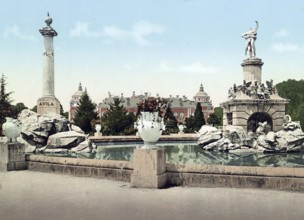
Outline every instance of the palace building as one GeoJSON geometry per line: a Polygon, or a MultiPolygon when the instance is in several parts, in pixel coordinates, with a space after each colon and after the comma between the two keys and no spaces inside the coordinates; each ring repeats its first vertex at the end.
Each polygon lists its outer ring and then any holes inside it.
{"type": "MultiPolygon", "coordinates": [[[[185,96],[180,96],[178,95],[174,97],[170,95],[168,98],[172,111],[179,122],[184,122],[186,117],[188,117],[194,114],[197,102],[201,102],[202,109],[206,121],[210,113],[213,113],[213,108],[212,103],[208,94],[204,91],[202,83],[199,90],[194,96],[194,100],[190,100],[185,96]]],[[[98,104],[98,112],[101,117],[107,111],[110,103],[113,103],[114,98],[119,98],[122,104],[126,109],[130,113],[136,114],[137,110],[137,104],[142,100],[150,96],[147,92],[143,95],[136,95],[134,91],[131,97],[124,97],[122,93],[121,96],[114,96],[109,92],[108,97],[104,99],[101,103],[98,104]]],[[[159,97],[159,93],[155,96],[159,97]]]]}
{"type": "MultiPolygon", "coordinates": [[[[183,123],[186,117],[193,115],[195,111],[197,102],[201,103],[203,113],[206,121],[210,114],[213,113],[213,109],[212,102],[209,95],[205,92],[202,84],[201,84],[198,92],[194,95],[193,100],[189,100],[186,96],[180,96],[178,95],[174,97],[171,95],[167,98],[169,101],[171,109],[178,121],[183,123]]],[[[109,92],[107,97],[102,102],[98,104],[97,109],[99,116],[102,116],[109,109],[110,103],[114,103],[114,99],[116,98],[120,99],[121,103],[126,109],[130,113],[137,114],[137,104],[142,100],[150,96],[148,92],[144,93],[144,95],[136,95],[134,91],[130,97],[124,97],[123,93],[119,96],[114,96],[109,92]]],[[[70,103],[70,115],[69,119],[72,123],[77,109],[79,104],[79,101],[84,91],[83,91],[81,83],[80,83],[76,92],[72,96],[70,103]]],[[[159,97],[159,93],[155,96],[159,97]]]]}

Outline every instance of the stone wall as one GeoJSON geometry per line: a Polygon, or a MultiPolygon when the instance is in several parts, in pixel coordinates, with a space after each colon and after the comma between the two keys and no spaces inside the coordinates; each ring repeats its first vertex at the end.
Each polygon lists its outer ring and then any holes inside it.
{"type": "Polygon", "coordinates": [[[71,175],[85,177],[91,177],[114,180],[130,182],[133,168],[131,163],[127,161],[113,161],[85,159],[74,158],[52,157],[43,156],[37,155],[27,155],[26,158],[28,166],[28,170],[34,171],[63,174],[67,175],[71,175]]]}
{"type": "MultiPolygon", "coordinates": [[[[148,165],[153,172],[144,174],[144,185],[134,186],[137,187],[144,187],[152,182],[145,177],[149,177],[156,183],[155,187],[147,187],[150,188],[161,188],[171,186],[204,187],[218,187],[241,188],[256,188],[277,190],[300,191],[304,191],[304,168],[272,167],[259,167],[235,166],[193,164],[183,165],[165,163],[165,161],[161,159],[154,168],[150,166],[156,163],[150,161],[148,165]],[[166,183],[162,182],[165,178],[166,183]]],[[[49,157],[34,155],[26,155],[29,170],[34,171],[54,173],[78,176],[100,178],[121,181],[132,182],[132,175],[133,173],[133,184],[137,184],[140,179],[141,172],[134,173],[134,169],[133,162],[123,161],[112,161],[72,158],[49,157]]],[[[156,152],[150,152],[145,157],[157,158],[158,154],[162,157],[162,155],[156,152]]],[[[139,171],[147,168],[139,167],[139,171]]],[[[145,160],[141,162],[145,163],[145,160]]]]}

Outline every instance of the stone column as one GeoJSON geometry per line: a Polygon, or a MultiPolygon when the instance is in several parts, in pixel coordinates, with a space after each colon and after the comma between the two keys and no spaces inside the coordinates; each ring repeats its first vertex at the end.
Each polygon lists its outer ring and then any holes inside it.
{"type": "Polygon", "coordinates": [[[25,155],[25,148],[24,144],[23,144],[16,142],[14,143],[0,143],[0,171],[6,171],[21,170],[25,170],[26,168],[25,155]]]}
{"type": "Polygon", "coordinates": [[[255,81],[261,82],[262,78],[261,76],[263,63],[261,59],[257,58],[250,58],[245,60],[244,60],[242,64],[241,65],[243,68],[243,78],[246,82],[250,82],[255,81]]]}
{"type": "Polygon", "coordinates": [[[58,100],[55,96],[54,89],[54,56],[53,37],[57,36],[58,35],[56,31],[51,27],[52,19],[48,14],[47,18],[45,20],[45,24],[46,22],[47,26],[39,30],[39,31],[42,35],[44,38],[44,43],[45,51],[43,54],[44,65],[43,70],[43,91],[42,98],[39,99],[37,103],[37,110],[38,114],[44,114],[49,112],[53,112],[59,114],[60,114],[60,104],[58,100]]]}
{"type": "Polygon", "coordinates": [[[154,149],[136,149],[134,152],[133,166],[134,168],[133,174],[131,176],[131,182],[133,186],[143,188],[162,188],[166,186],[167,182],[167,177],[165,161],[165,155],[164,150],[154,149]]]}

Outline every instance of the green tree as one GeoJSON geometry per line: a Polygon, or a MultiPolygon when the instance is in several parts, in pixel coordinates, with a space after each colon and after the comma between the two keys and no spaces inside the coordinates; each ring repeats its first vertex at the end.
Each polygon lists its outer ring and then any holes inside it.
{"type": "Polygon", "coordinates": [[[185,132],[188,133],[192,133],[199,130],[202,126],[206,124],[203,112],[202,113],[202,108],[200,103],[197,103],[196,108],[194,114],[187,118],[186,117],[185,124],[186,127],[185,132]]]}
{"type": "Polygon", "coordinates": [[[213,113],[211,113],[208,118],[207,120],[208,124],[210,124],[214,127],[215,125],[219,125],[220,123],[220,119],[217,114],[213,113]]]}
{"type": "Polygon", "coordinates": [[[6,82],[6,78],[4,74],[2,74],[0,81],[0,136],[2,133],[2,125],[5,121],[5,117],[15,117],[16,114],[14,108],[11,104],[12,101],[10,97],[12,93],[13,92],[6,92],[6,87],[7,83],[6,82]]]}
{"type": "Polygon", "coordinates": [[[105,135],[131,135],[136,133],[136,131],[134,128],[134,123],[136,119],[135,115],[131,113],[129,114],[126,109],[121,103],[121,102],[118,98],[114,98],[114,102],[109,104],[110,105],[106,113],[101,117],[102,125],[102,133],[105,135]]]}
{"type": "Polygon", "coordinates": [[[60,115],[61,115],[68,119],[69,117],[69,112],[65,112],[62,105],[60,103],[60,115]]]}
{"type": "Polygon", "coordinates": [[[164,121],[166,126],[166,128],[164,132],[165,134],[176,133],[178,132],[178,122],[172,111],[171,107],[169,106],[168,106],[165,113],[164,117],[164,121]]]}
{"type": "Polygon", "coordinates": [[[79,107],[77,108],[74,120],[75,125],[79,126],[85,133],[89,133],[93,131],[93,129],[91,123],[94,119],[97,119],[96,104],[92,102],[92,101],[87,92],[88,91],[85,91],[79,101],[79,107]]]}
{"type": "Polygon", "coordinates": [[[27,109],[29,109],[23,104],[25,103],[18,103],[14,106],[13,107],[15,111],[16,117],[20,114],[22,110],[27,109]]]}
{"type": "Polygon", "coordinates": [[[214,110],[214,114],[216,114],[219,119],[220,122],[216,125],[221,126],[223,125],[223,108],[219,107],[215,107],[214,110]]]}
{"type": "Polygon", "coordinates": [[[190,116],[185,119],[185,126],[186,128],[184,130],[185,133],[194,133],[195,120],[193,115],[190,116]]]}
{"type": "Polygon", "coordinates": [[[194,118],[195,122],[194,123],[194,128],[192,128],[196,131],[198,131],[202,126],[206,124],[203,112],[202,113],[202,108],[200,103],[197,103],[196,108],[194,114],[194,118]]]}
{"type": "Polygon", "coordinates": [[[279,95],[282,97],[290,100],[288,105],[287,108],[287,113],[291,116],[293,121],[299,121],[301,122],[301,126],[303,129],[304,125],[303,115],[304,95],[304,80],[293,80],[289,79],[287,80],[277,84],[276,87],[279,95]]]}
{"type": "Polygon", "coordinates": [[[31,109],[30,110],[37,113],[37,105],[36,105],[31,109]]]}

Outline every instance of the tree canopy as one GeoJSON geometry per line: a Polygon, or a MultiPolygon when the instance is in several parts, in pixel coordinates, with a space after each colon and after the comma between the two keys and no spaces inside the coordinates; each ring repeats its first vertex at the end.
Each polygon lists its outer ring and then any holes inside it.
{"type": "Polygon", "coordinates": [[[222,126],[223,124],[223,109],[220,107],[215,107],[214,109],[214,113],[211,113],[208,118],[207,120],[208,124],[212,124],[212,126],[222,126]]]}
{"type": "Polygon", "coordinates": [[[287,113],[291,116],[293,121],[300,121],[301,123],[301,127],[304,128],[304,80],[295,80],[289,79],[289,80],[281,82],[276,85],[277,90],[279,95],[283,98],[289,99],[290,101],[287,107],[287,113]]]}
{"type": "Polygon", "coordinates": [[[79,126],[85,133],[89,133],[93,131],[94,129],[91,122],[96,119],[97,119],[96,104],[92,102],[92,101],[87,92],[88,91],[85,91],[79,101],[79,105],[76,111],[75,117],[74,120],[75,125],[79,126]]]}
{"type": "Polygon", "coordinates": [[[123,105],[121,105],[121,101],[117,98],[114,98],[114,102],[109,104],[109,107],[106,113],[101,117],[102,127],[102,133],[105,135],[131,135],[136,133],[136,131],[134,128],[134,123],[136,120],[135,114],[129,113],[123,105]]]}
{"type": "Polygon", "coordinates": [[[220,119],[217,114],[213,113],[211,113],[208,118],[207,120],[208,124],[209,124],[213,125],[211,126],[220,125],[221,122],[220,119]]]}

